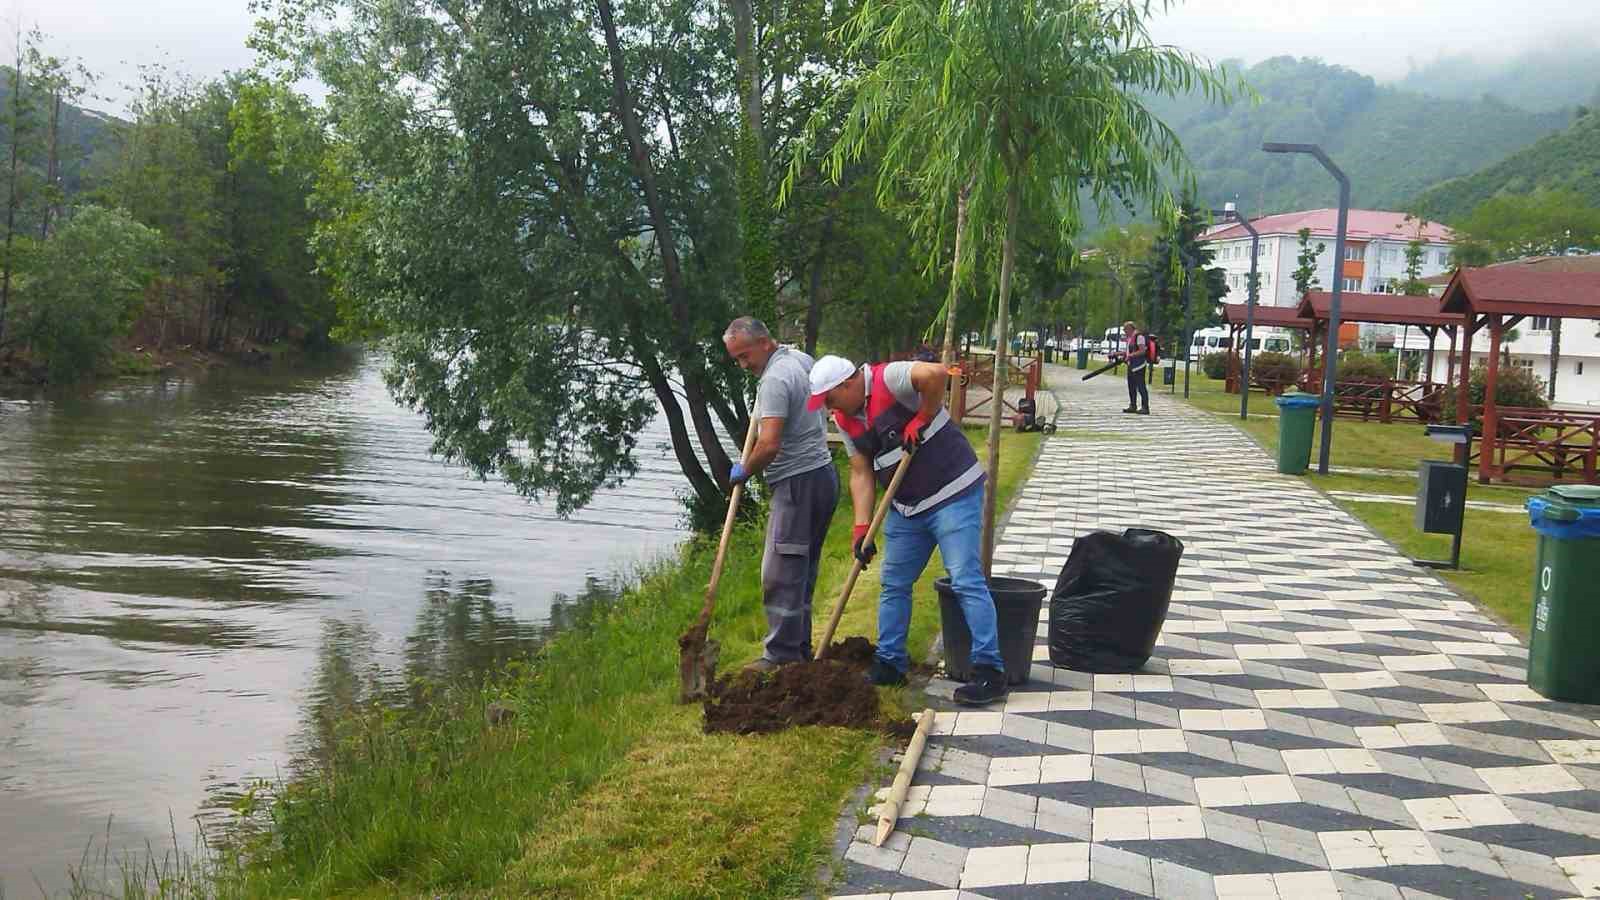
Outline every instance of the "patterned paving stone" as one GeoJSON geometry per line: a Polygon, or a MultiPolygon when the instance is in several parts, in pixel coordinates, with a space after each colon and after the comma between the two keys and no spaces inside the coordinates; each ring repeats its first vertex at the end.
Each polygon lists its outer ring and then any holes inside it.
{"type": "Polygon", "coordinates": [[[1517,640],[1301,480],[1278,476],[1266,454],[1228,423],[1152,394],[1154,416],[1136,421],[1122,415],[1120,383],[1087,382],[1056,368],[1051,379],[1065,413],[1014,508],[996,551],[996,570],[1053,582],[1077,535],[1154,523],[1186,544],[1171,608],[1153,657],[1140,673],[1077,673],[1049,665],[1049,610],[1041,615],[1030,682],[993,710],[940,713],[899,830],[884,848],[872,848],[867,826],[844,849],[835,896],[961,900],[1049,897],[1344,898],[1600,897],[1600,708],[1546,701],[1523,684],[1526,651],[1517,640]],[[1117,442],[1074,438],[1086,432],[1123,436],[1117,442]],[[1218,498],[1251,496],[1248,512],[1218,498]],[[1142,497],[1160,497],[1158,522],[1142,497]]]}

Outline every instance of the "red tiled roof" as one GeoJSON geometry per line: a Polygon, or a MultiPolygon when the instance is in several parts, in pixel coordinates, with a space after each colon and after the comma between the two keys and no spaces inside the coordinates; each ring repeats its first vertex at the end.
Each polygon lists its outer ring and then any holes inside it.
{"type": "MultiPolygon", "coordinates": [[[[1341,322],[1429,326],[1450,326],[1460,324],[1460,318],[1440,312],[1438,299],[1430,296],[1341,292],[1341,322]]],[[[1324,291],[1310,291],[1304,295],[1297,312],[1302,317],[1324,320],[1330,317],[1332,294],[1324,291]]]]}
{"type": "Polygon", "coordinates": [[[1443,311],[1460,314],[1469,310],[1475,314],[1492,313],[1577,318],[1600,319],[1600,270],[1584,271],[1550,271],[1528,266],[1502,266],[1459,269],[1446,288],[1439,305],[1443,311]]]}
{"type": "MultiPolygon", "coordinates": [[[[1600,254],[1575,256],[1550,256],[1528,257],[1495,264],[1480,268],[1495,269],[1510,269],[1530,271],[1579,272],[1600,272],[1600,254]]],[[[1424,283],[1440,285],[1447,284],[1455,273],[1451,271],[1421,279],[1424,283]]]]}
{"type": "MultiPolygon", "coordinates": [[[[1349,209],[1346,229],[1347,239],[1362,241],[1385,238],[1409,241],[1418,235],[1418,221],[1408,220],[1405,213],[1375,210],[1349,209]]],[[[1309,228],[1313,236],[1332,238],[1336,235],[1337,208],[1325,208],[1266,216],[1252,220],[1252,224],[1261,235],[1296,234],[1302,229],[1309,228]]],[[[1455,235],[1451,229],[1437,222],[1428,222],[1422,229],[1421,236],[1425,241],[1445,243],[1453,241],[1455,235]]],[[[1249,237],[1240,224],[1224,224],[1211,229],[1201,238],[1208,241],[1249,237]]]]}
{"type": "MultiPolygon", "coordinates": [[[[1301,317],[1296,308],[1264,305],[1258,303],[1255,311],[1254,324],[1259,326],[1309,330],[1312,324],[1311,320],[1301,317]]],[[[1246,322],[1247,304],[1246,303],[1223,304],[1223,321],[1231,325],[1242,325],[1246,322]]]]}

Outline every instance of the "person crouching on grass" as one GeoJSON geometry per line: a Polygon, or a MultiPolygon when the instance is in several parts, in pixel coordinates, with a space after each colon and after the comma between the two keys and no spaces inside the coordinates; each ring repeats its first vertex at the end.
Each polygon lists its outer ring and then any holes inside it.
{"type": "Polygon", "coordinates": [[[811,409],[829,408],[844,437],[850,464],[849,484],[854,510],[853,554],[865,565],[877,551],[867,538],[877,486],[887,487],[900,460],[910,451],[915,454],[884,523],[885,550],[882,564],[877,653],[867,679],[878,686],[905,684],[909,661],[905,648],[911,613],[911,591],[937,546],[970,630],[973,680],[955,691],[955,700],[968,705],[985,705],[1007,696],[1008,685],[998,645],[996,613],[981,561],[982,509],[986,475],[967,439],[943,407],[947,371],[938,363],[897,362],[859,367],[836,355],[819,359],[810,371],[811,409]]]}

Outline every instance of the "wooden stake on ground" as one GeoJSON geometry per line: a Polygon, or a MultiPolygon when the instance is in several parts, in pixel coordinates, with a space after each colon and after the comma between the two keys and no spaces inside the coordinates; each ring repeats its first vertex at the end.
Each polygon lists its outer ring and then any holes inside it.
{"type": "MultiPolygon", "coordinates": [[[[848,576],[840,595],[836,601],[820,641],[816,646],[815,659],[821,660],[825,657],[845,607],[857,580],[865,565],[857,558],[848,576]]],[[[898,465],[884,494],[880,501],[864,538],[864,542],[871,542],[877,533],[886,517],[891,503],[912,461],[913,453],[906,453],[898,465]]]]}
{"type": "Polygon", "coordinates": [[[881,847],[895,828],[901,808],[920,760],[936,714],[932,708],[923,711],[915,731],[909,743],[888,798],[881,809],[877,830],[873,842],[874,847],[881,847]]]}

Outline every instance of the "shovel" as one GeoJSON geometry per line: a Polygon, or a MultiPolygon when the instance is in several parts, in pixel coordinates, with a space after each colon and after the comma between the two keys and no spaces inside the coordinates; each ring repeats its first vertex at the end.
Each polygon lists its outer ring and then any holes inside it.
{"type": "MultiPolygon", "coordinates": [[[[695,624],[678,639],[680,650],[680,703],[689,703],[704,698],[713,680],[721,646],[717,641],[708,639],[708,630],[739,504],[744,488],[742,484],[734,487],[729,499],[724,526],[702,608],[695,624]]],[[[753,449],[757,434],[757,419],[752,413],[741,456],[741,463],[748,460],[753,449]]]]}
{"type": "MultiPolygon", "coordinates": [[[[816,660],[824,658],[831,644],[832,638],[857,580],[866,564],[857,559],[833,608],[815,655],[816,660]]],[[[878,505],[863,541],[868,542],[872,541],[885,519],[891,503],[912,462],[913,453],[907,452],[898,465],[885,492],[878,505]]]]}

